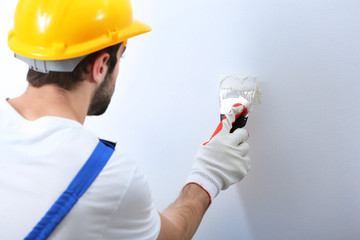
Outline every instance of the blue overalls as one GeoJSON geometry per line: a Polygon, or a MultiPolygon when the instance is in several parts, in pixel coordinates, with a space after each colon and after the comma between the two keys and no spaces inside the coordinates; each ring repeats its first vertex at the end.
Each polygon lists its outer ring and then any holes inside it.
{"type": "Polygon", "coordinates": [[[85,192],[89,187],[104,167],[113,153],[115,147],[114,143],[100,139],[98,144],[90,157],[72,181],[68,187],[56,201],[40,221],[25,238],[25,240],[40,240],[47,239],[56,227],[73,207],[78,200],[85,192]]]}

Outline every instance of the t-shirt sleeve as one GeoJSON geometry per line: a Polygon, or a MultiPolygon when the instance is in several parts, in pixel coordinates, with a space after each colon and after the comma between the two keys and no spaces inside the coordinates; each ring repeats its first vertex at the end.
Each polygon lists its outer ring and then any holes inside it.
{"type": "Polygon", "coordinates": [[[104,239],[122,239],[132,240],[133,239],[140,240],[157,239],[161,225],[160,217],[158,212],[154,207],[151,193],[146,176],[144,175],[142,171],[137,168],[125,194],[118,207],[113,213],[110,218],[105,231],[103,235],[104,239]]]}

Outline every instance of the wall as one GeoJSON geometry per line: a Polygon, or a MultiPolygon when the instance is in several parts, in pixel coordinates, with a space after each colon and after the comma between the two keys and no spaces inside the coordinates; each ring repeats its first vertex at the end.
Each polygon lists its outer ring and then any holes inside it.
{"type": "MultiPolygon", "coordinates": [[[[220,76],[225,73],[258,75],[262,83],[263,103],[253,108],[247,127],[250,133],[252,168],[247,177],[240,183],[221,193],[209,210],[194,239],[299,240],[309,239],[352,240],[360,239],[360,176],[360,113],[358,96],[360,88],[360,2],[355,0],[305,0],[301,1],[281,0],[270,1],[256,0],[191,1],[187,0],[133,0],[134,15],[154,27],[151,33],[131,39],[121,64],[116,93],[108,112],[102,117],[88,119],[85,125],[102,137],[118,141],[119,146],[126,153],[136,159],[148,175],[156,206],[161,210],[176,198],[184,182],[198,146],[209,138],[218,123],[218,85],[220,76]]],[[[6,45],[7,32],[11,25],[14,4],[1,0],[1,39],[0,43],[2,76],[0,91],[1,96],[16,96],[26,87],[25,80],[26,67],[12,56],[6,45]]]]}

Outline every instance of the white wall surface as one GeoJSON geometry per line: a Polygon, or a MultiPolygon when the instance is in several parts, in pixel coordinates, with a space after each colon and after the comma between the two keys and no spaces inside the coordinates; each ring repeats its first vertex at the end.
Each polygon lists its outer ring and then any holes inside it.
{"type": "MultiPolygon", "coordinates": [[[[263,103],[253,108],[246,128],[250,133],[252,168],[247,177],[240,183],[221,193],[207,213],[194,239],[205,240],[319,240],[360,240],[360,115],[359,99],[360,87],[360,1],[354,0],[251,0],[171,0],[133,0],[134,16],[152,26],[153,32],[130,40],[120,70],[116,92],[108,112],[102,117],[88,119],[85,125],[102,137],[118,141],[118,147],[137,160],[148,175],[156,206],[161,210],[176,198],[185,180],[198,146],[209,138],[218,123],[219,116],[218,85],[220,76],[225,73],[259,76],[262,83],[263,103]]],[[[12,25],[12,16],[16,2],[0,0],[0,45],[2,77],[0,83],[0,97],[14,97],[25,89],[26,66],[12,57],[11,51],[7,49],[7,33],[12,25]]]]}

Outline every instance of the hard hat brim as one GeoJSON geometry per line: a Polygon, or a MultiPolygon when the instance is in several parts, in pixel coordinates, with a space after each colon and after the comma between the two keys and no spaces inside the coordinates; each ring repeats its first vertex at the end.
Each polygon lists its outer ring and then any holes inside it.
{"type": "Polygon", "coordinates": [[[104,34],[97,38],[75,45],[67,46],[67,43],[63,42],[53,42],[50,47],[29,46],[19,41],[16,37],[16,32],[13,30],[10,31],[8,37],[8,42],[9,48],[18,54],[28,58],[34,59],[45,60],[61,60],[75,58],[82,56],[87,55],[91,53],[116,44],[123,42],[125,45],[129,38],[148,32],[152,30],[150,26],[137,20],[133,20],[131,24],[124,28],[120,30],[110,31],[108,29],[107,34],[104,34]]]}

